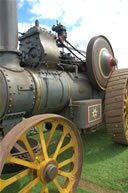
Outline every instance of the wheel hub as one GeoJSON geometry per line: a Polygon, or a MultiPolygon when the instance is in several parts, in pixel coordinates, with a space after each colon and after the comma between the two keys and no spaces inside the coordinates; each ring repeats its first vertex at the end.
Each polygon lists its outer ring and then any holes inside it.
{"type": "Polygon", "coordinates": [[[37,173],[37,174],[40,178],[43,183],[46,182],[44,183],[49,183],[51,181],[57,176],[58,172],[57,162],[54,161],[54,160],[50,160],[44,163],[40,163],[40,169],[37,173]]]}
{"type": "Polygon", "coordinates": [[[103,77],[107,78],[112,70],[114,68],[112,67],[116,65],[115,59],[113,57],[106,48],[102,48],[99,55],[99,59],[100,63],[99,64],[100,70],[103,76],[103,77]]]}
{"type": "Polygon", "coordinates": [[[44,170],[43,175],[44,179],[46,182],[50,182],[52,180],[56,177],[57,173],[58,170],[56,165],[52,163],[47,166],[46,167],[44,170]]]}

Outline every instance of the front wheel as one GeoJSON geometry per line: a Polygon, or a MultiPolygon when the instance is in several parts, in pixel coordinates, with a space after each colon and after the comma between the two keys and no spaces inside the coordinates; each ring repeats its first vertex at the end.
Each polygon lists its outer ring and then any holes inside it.
{"type": "Polygon", "coordinates": [[[61,116],[57,115],[49,114],[44,115],[40,115],[34,116],[28,119],[23,121],[17,125],[5,136],[0,145],[0,171],[1,175],[0,184],[0,190],[1,192],[4,188],[8,188],[8,185],[15,183],[18,180],[28,176],[28,184],[26,184],[20,188],[15,192],[24,193],[36,192],[37,189],[33,188],[38,184],[38,188],[40,193],[58,193],[56,192],[65,193],[74,193],[78,184],[80,178],[82,167],[83,155],[83,151],[81,138],[76,128],[73,123],[61,116]],[[5,163],[11,163],[25,167],[25,169],[14,176],[7,179],[3,179],[2,171],[5,163]],[[13,147],[17,141],[23,143],[22,147],[28,152],[30,159],[26,160],[25,158],[17,158],[12,155],[11,151],[13,147]],[[29,138],[33,138],[37,140],[41,145],[42,150],[38,155],[33,152],[29,138]],[[32,127],[36,128],[37,135],[33,136],[29,135],[29,131],[32,127]],[[51,128],[47,133],[45,127],[46,123],[50,123],[51,128]]]}

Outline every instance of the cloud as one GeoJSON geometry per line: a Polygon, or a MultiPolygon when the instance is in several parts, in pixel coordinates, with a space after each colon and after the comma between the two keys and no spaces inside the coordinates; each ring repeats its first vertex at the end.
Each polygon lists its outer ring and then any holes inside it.
{"type": "Polygon", "coordinates": [[[36,1],[36,2],[37,3],[33,2],[32,1],[31,8],[30,12],[35,15],[41,17],[39,18],[44,18],[55,19],[61,16],[62,15],[62,11],[59,1],[55,0],[40,0],[36,1]]]}
{"type": "MultiPolygon", "coordinates": [[[[34,22],[30,23],[27,23],[23,22],[25,23],[20,22],[19,24],[18,22],[18,31],[22,33],[27,31],[27,30],[35,25],[35,23],[34,22]]],[[[47,29],[49,31],[50,31],[50,27],[46,25],[40,24],[40,27],[47,29]]]]}
{"type": "Polygon", "coordinates": [[[29,24],[31,23],[18,23],[18,31],[22,33],[22,32],[26,32],[28,29],[34,25],[34,23],[29,24]]]}
{"type": "Polygon", "coordinates": [[[24,4],[24,0],[18,0],[18,7],[21,8],[22,8],[24,4]]]}

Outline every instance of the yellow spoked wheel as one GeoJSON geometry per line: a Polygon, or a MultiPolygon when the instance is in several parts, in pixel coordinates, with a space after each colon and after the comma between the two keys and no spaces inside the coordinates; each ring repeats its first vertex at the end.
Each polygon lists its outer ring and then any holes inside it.
{"type": "Polygon", "coordinates": [[[40,115],[34,116],[28,119],[23,121],[17,125],[5,136],[0,145],[0,172],[1,176],[0,183],[0,191],[4,190],[5,187],[7,191],[9,185],[13,186],[21,180],[27,179],[27,185],[26,182],[20,187],[19,185],[17,192],[22,193],[40,192],[41,193],[55,193],[59,192],[66,193],[74,193],[78,184],[80,177],[82,166],[83,157],[82,148],[82,144],[80,136],[77,130],[72,122],[59,115],[46,114],[44,115],[40,115]],[[2,174],[3,166],[7,163],[11,163],[20,165],[26,168],[15,175],[13,175],[5,179],[2,174]],[[11,151],[13,147],[17,141],[24,144],[23,148],[28,151],[31,159],[27,160],[23,158],[17,158],[11,155],[11,151]],[[42,148],[41,153],[37,155],[32,149],[29,138],[33,138],[40,142],[42,148]],[[28,135],[29,131],[33,127],[35,127],[37,131],[37,135],[32,136],[28,135]],[[46,125],[49,124],[50,128],[46,133],[46,125]]]}

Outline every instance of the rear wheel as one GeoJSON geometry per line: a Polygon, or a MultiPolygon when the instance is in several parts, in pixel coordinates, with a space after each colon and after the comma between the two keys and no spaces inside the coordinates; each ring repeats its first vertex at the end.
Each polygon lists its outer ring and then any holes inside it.
{"type": "Polygon", "coordinates": [[[117,70],[113,72],[109,80],[106,91],[105,98],[105,114],[106,126],[108,130],[108,133],[112,140],[115,142],[123,144],[128,144],[128,69],[120,69],[122,70],[117,70]]]}

